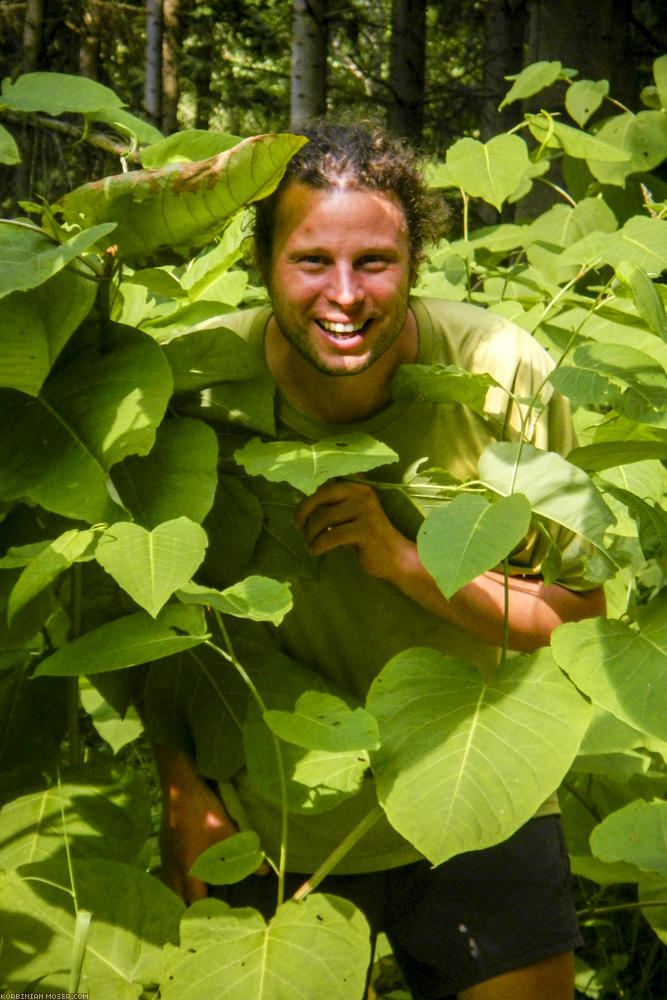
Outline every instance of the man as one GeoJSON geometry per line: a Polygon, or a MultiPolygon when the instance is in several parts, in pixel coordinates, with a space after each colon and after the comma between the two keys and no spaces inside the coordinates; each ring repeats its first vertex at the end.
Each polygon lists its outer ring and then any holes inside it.
{"type": "MultiPolygon", "coordinates": [[[[455,364],[474,371],[488,371],[520,399],[539,389],[552,364],[528,334],[473,306],[422,301],[409,296],[428,229],[429,201],[411,161],[400,147],[375,132],[321,126],[292,161],[276,193],[257,206],[256,238],[258,258],[272,305],[224,320],[263,358],[277,386],[277,418],[280,435],[313,441],[346,430],[364,430],[391,445],[401,460],[381,473],[399,479],[407,468],[423,457],[463,479],[474,478],[479,452],[494,439],[517,439],[522,432],[519,408],[497,389],[488,394],[488,421],[460,406],[393,401],[390,382],[402,364],[455,364]]],[[[567,865],[555,802],[550,800],[535,818],[505,844],[455,858],[434,870],[388,826],[373,828],[322,888],[349,897],[365,911],[374,929],[386,929],[414,998],[478,1000],[572,1000],[573,950],[580,942],[570,895],[567,865]]],[[[501,573],[487,572],[446,600],[419,560],[411,513],[380,496],[369,481],[330,480],[299,504],[295,519],[319,571],[316,579],[293,580],[294,607],[276,633],[280,649],[362,701],[375,675],[394,653],[420,644],[463,656],[484,671],[493,668],[504,639],[505,581],[501,573]]],[[[205,895],[208,888],[186,873],[203,848],[238,828],[186,751],[162,746],[155,750],[164,790],[163,859],[165,881],[189,901],[205,895]]],[[[512,559],[508,616],[510,648],[527,652],[546,644],[555,625],[604,613],[603,595],[582,578],[579,540],[557,535],[563,556],[562,582],[546,586],[536,573],[547,549],[534,537],[512,559]]],[[[339,810],[295,824],[288,838],[288,867],[297,886],[327,852],[329,830],[339,842],[356,819],[354,799],[339,810]]],[[[566,452],[573,442],[566,406],[545,389],[544,408],[530,426],[530,440],[539,447],[566,452]]],[[[234,782],[250,823],[260,834],[269,856],[277,850],[275,817],[242,770],[234,782]]],[[[226,893],[230,902],[267,908],[274,894],[269,877],[253,877],[226,893]]]]}

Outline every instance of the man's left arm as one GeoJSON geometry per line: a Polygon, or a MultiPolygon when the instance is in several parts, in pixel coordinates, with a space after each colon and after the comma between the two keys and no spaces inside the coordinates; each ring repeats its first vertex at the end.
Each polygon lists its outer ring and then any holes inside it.
{"type": "Polygon", "coordinates": [[[388,581],[421,606],[470,634],[496,646],[503,644],[506,604],[508,611],[508,646],[512,649],[529,652],[548,644],[553,629],[561,623],[604,615],[605,600],[602,588],[577,593],[557,584],[545,585],[541,578],[509,576],[506,586],[503,574],[490,571],[480,575],[447,599],[420,560],[416,545],[400,533],[389,521],[373,488],[367,484],[333,479],[301,502],[297,514],[297,523],[304,532],[307,546],[312,555],[317,556],[341,546],[355,549],[364,570],[371,576],[388,581]]]}

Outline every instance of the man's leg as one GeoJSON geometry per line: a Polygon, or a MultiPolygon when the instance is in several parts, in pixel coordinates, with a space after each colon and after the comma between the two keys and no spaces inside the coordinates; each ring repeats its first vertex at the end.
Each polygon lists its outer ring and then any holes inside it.
{"type": "Polygon", "coordinates": [[[574,1000],[574,953],[570,951],[550,958],[526,967],[502,974],[458,993],[458,1000],[537,1000],[574,1000]]]}

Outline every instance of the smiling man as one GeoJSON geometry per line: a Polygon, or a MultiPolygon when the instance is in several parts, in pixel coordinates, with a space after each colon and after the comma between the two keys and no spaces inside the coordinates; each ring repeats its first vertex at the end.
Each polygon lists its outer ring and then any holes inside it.
{"type": "MultiPolygon", "coordinates": [[[[410,295],[434,208],[408,153],[374,130],[322,125],[292,161],[276,193],[257,205],[256,246],[271,305],[224,318],[265,362],[276,384],[276,417],[279,435],[312,442],[349,429],[370,433],[397,451],[400,461],[379,474],[396,481],[422,458],[462,479],[473,479],[482,449],[496,440],[516,440],[525,430],[517,403],[499,389],[488,393],[488,420],[462,406],[392,399],[391,382],[399,366],[445,364],[491,374],[519,400],[538,392],[553,364],[528,333],[475,306],[414,298],[410,295]]],[[[351,899],[364,910],[373,929],[387,932],[415,1000],[572,1000],[574,950],[581,942],[573,907],[557,803],[552,796],[535,817],[503,845],[459,856],[434,869],[383,820],[371,829],[320,888],[351,899]]],[[[294,607],[273,636],[281,651],[362,702],[375,676],[394,653],[420,644],[464,657],[484,671],[493,670],[503,638],[506,592],[502,573],[483,573],[447,601],[419,560],[413,512],[380,497],[369,481],[331,480],[299,504],[295,520],[318,567],[316,578],[293,578],[294,607]]],[[[602,591],[585,581],[581,541],[555,529],[554,538],[562,553],[562,579],[546,586],[538,571],[550,544],[536,534],[514,555],[508,587],[509,646],[520,651],[546,645],[556,624],[604,613],[602,591]]],[[[164,794],[162,847],[165,880],[189,901],[207,894],[208,888],[187,873],[203,848],[237,829],[216,793],[197,773],[191,755],[180,748],[156,747],[164,794]]],[[[367,811],[375,792],[370,778],[362,794],[317,817],[292,816],[288,842],[289,886],[298,886],[367,811]]],[[[269,856],[278,857],[281,819],[241,768],[234,778],[236,794],[269,856]]],[[[572,445],[571,423],[565,402],[542,388],[543,409],[529,427],[528,440],[539,447],[565,453],[572,445]]],[[[271,875],[248,880],[223,892],[234,905],[255,905],[268,915],[276,897],[271,875]]]]}

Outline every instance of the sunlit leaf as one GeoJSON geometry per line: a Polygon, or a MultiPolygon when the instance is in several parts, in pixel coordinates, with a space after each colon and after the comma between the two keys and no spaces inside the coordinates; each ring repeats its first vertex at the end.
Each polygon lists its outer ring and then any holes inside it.
{"type": "Polygon", "coordinates": [[[239,137],[210,130],[193,129],[180,131],[158,141],[141,151],[141,163],[144,168],[159,168],[171,163],[201,161],[217,155],[235,146],[243,140],[239,137]]]}
{"type": "Polygon", "coordinates": [[[251,576],[221,591],[191,584],[180,588],[178,595],[181,600],[187,603],[210,606],[225,614],[257,621],[269,621],[278,626],[292,606],[292,600],[289,584],[265,577],[251,576]]]}
{"type": "Polygon", "coordinates": [[[195,163],[172,163],[160,168],[128,172],[84,185],[63,196],[58,203],[66,221],[86,227],[100,223],[114,222],[118,224],[113,236],[120,260],[141,261],[154,257],[161,251],[178,249],[185,255],[188,249],[203,246],[223,230],[230,219],[244,205],[269,194],[280,180],[289,159],[304,143],[304,138],[287,135],[270,135],[249,138],[220,154],[195,163]]]}
{"type": "Polygon", "coordinates": [[[609,82],[605,80],[594,81],[583,79],[572,82],[566,91],[565,104],[568,112],[580,127],[584,127],[589,118],[600,106],[609,91],[609,82]]]}
{"type": "Polygon", "coordinates": [[[621,261],[615,268],[617,277],[630,288],[637,310],[653,331],[664,340],[667,340],[667,316],[663,301],[655,285],[646,272],[642,268],[631,262],[621,261]]]}
{"type": "Polygon", "coordinates": [[[615,116],[603,124],[597,134],[597,139],[608,145],[613,145],[626,153],[629,157],[626,162],[617,162],[606,154],[596,157],[594,153],[587,160],[588,167],[595,178],[604,184],[623,186],[630,174],[653,170],[667,157],[667,124],[663,110],[645,110],[636,114],[630,113],[615,116]]]}
{"type": "Polygon", "coordinates": [[[561,625],[552,633],[552,646],[555,658],[577,686],[597,704],[633,727],[667,740],[667,708],[664,695],[667,672],[667,615],[664,601],[657,600],[648,606],[640,627],[633,627],[620,620],[596,619],[561,625]]]}
{"type": "Polygon", "coordinates": [[[599,136],[595,136],[557,121],[550,117],[548,122],[544,116],[528,116],[529,123],[531,132],[539,142],[547,142],[558,145],[568,155],[575,158],[604,160],[613,163],[625,163],[630,161],[630,153],[614,144],[603,141],[599,136]]]}
{"type": "Polygon", "coordinates": [[[454,366],[428,366],[412,364],[400,366],[391,383],[392,394],[395,399],[407,398],[438,403],[461,403],[480,413],[484,412],[484,404],[489,387],[499,385],[494,378],[486,373],[470,373],[454,366]]]}
{"type": "Polygon", "coordinates": [[[461,852],[486,847],[502,841],[524,823],[559,784],[575,756],[590,717],[590,708],[563,676],[547,649],[529,658],[510,659],[486,685],[476,668],[460,660],[427,648],[407,650],[391,659],[373,683],[366,705],[378,720],[382,747],[371,759],[378,788],[378,795],[392,825],[436,865],[461,852]]]}
{"type": "Polygon", "coordinates": [[[288,441],[263,442],[255,438],[234,454],[234,459],[252,475],[260,475],[273,482],[287,482],[307,494],[313,493],[321,485],[332,478],[350,475],[395,462],[398,457],[394,451],[379,441],[361,432],[352,432],[320,440],[311,445],[302,442],[288,441]]]}
{"type": "Polygon", "coordinates": [[[111,525],[98,539],[94,557],[129,595],[155,618],[172,594],[187,583],[203,560],[207,544],[207,537],[203,528],[186,517],[181,517],[159,524],[151,532],[137,524],[122,522],[111,525]]]}
{"type": "Polygon", "coordinates": [[[657,800],[650,802],[636,800],[624,808],[610,814],[593,830],[590,840],[592,850],[595,855],[605,861],[611,862],[622,861],[630,862],[642,870],[657,872],[667,876],[667,802],[657,800]]]}
{"type": "Polygon", "coordinates": [[[21,75],[13,83],[7,79],[3,81],[1,102],[13,111],[24,112],[42,112],[52,115],[59,115],[65,112],[76,113],[90,113],[104,109],[119,108],[123,107],[123,102],[113,91],[99,83],[84,76],[50,72],[35,72],[21,75]]]}
{"type": "Polygon", "coordinates": [[[86,229],[60,244],[32,225],[25,223],[0,221],[0,298],[13,291],[32,289],[40,285],[70,263],[79,255],[90,249],[94,244],[114,229],[114,222],[109,222],[86,229]]]}
{"type": "Polygon", "coordinates": [[[436,581],[440,589],[448,599],[465,584],[486,571],[497,567],[526,534],[530,525],[531,509],[528,500],[522,495],[516,494],[491,503],[480,496],[462,493],[449,504],[430,513],[419,530],[417,541],[420,558],[426,568],[436,581]]]}
{"type": "Polygon", "coordinates": [[[279,907],[271,921],[266,925],[258,912],[249,908],[233,909],[219,900],[201,901],[191,906],[181,924],[180,948],[167,947],[165,954],[165,973],[161,985],[161,996],[166,1000],[280,1000],[301,997],[311,1000],[345,1000],[362,995],[370,956],[369,929],[363,914],[349,901],[317,892],[298,903],[290,900],[279,907]]]}
{"type": "Polygon", "coordinates": [[[541,61],[530,64],[514,77],[508,75],[507,79],[513,79],[514,81],[509,91],[505,96],[499,107],[499,111],[507,105],[517,100],[523,100],[538,93],[555,82],[560,77],[562,70],[562,64],[558,61],[541,61]]]}
{"type": "Polygon", "coordinates": [[[479,197],[500,210],[504,201],[512,194],[529,163],[527,147],[523,139],[516,135],[505,134],[492,137],[486,144],[468,137],[458,140],[447,151],[446,165],[449,176],[471,197],[479,197]]]}
{"type": "Polygon", "coordinates": [[[568,454],[568,461],[588,471],[599,471],[618,465],[626,465],[633,462],[639,462],[649,459],[667,460],[667,441],[619,441],[602,442],[576,448],[568,454]]]}
{"type": "Polygon", "coordinates": [[[26,566],[13,588],[9,599],[7,611],[9,620],[34,597],[53,582],[64,571],[81,559],[92,558],[96,531],[71,529],[51,542],[39,555],[26,566]]]}
{"type": "Polygon", "coordinates": [[[272,731],[284,741],[309,749],[336,751],[372,750],[378,748],[379,744],[377,725],[371,714],[359,707],[352,709],[341,699],[328,693],[311,691],[303,694],[297,701],[293,712],[269,710],[264,713],[264,720],[272,731]]]}

